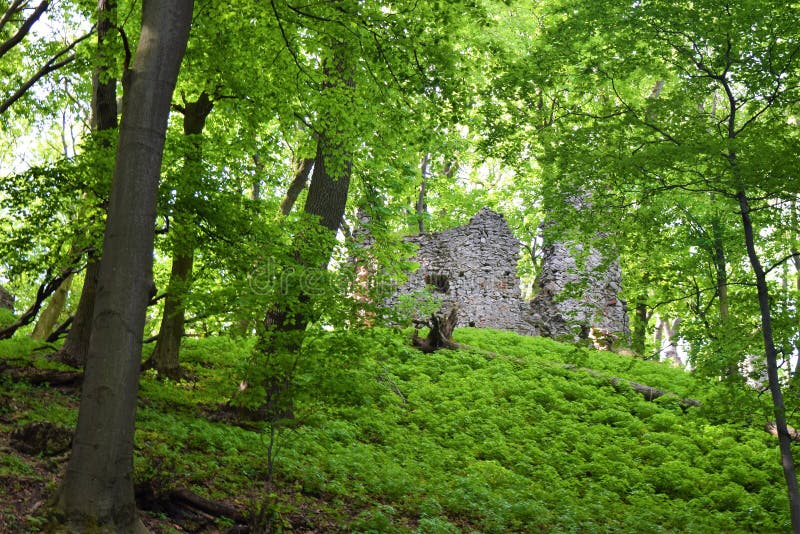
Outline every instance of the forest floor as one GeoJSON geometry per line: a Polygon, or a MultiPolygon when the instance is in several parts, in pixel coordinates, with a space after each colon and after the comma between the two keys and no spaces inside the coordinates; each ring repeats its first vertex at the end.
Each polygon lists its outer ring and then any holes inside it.
{"type": "MultiPolygon", "coordinates": [[[[58,406],[60,410],[77,411],[79,403],[79,385],[73,383],[60,387],[51,387],[43,380],[49,372],[35,367],[13,367],[13,375],[17,391],[24,387],[25,395],[0,395],[0,503],[0,534],[22,534],[39,531],[46,523],[47,509],[55,497],[59,481],[63,478],[68,462],[68,452],[62,445],[71,439],[71,430],[65,442],[62,427],[42,426],[38,423],[26,424],[27,416],[47,406],[58,406]],[[45,387],[26,387],[25,381],[37,382],[45,387]],[[42,430],[23,434],[20,430],[34,427],[42,430]]],[[[190,532],[207,534],[248,532],[245,506],[233,500],[210,501],[187,491],[159,494],[159,489],[149,481],[137,485],[137,500],[141,520],[152,534],[166,534],[178,532],[190,532]],[[234,519],[239,519],[239,525],[234,524],[234,519]]],[[[330,518],[326,518],[322,509],[309,502],[298,502],[291,505],[292,513],[282,517],[282,529],[300,534],[335,532],[342,530],[330,518]]],[[[200,485],[212,486],[213,480],[199,480],[200,485]]],[[[65,371],[53,371],[53,375],[63,378],[65,371]]],[[[281,500],[291,499],[291,495],[281,492],[281,500]]],[[[259,498],[255,492],[248,500],[259,498]]]]}
{"type": "MultiPolygon", "coordinates": [[[[321,334],[308,342],[296,370],[292,421],[275,426],[236,417],[235,412],[264,395],[256,388],[239,391],[245,380],[255,384],[260,366],[252,360],[252,341],[219,337],[187,340],[181,355],[188,379],[165,380],[146,370],[141,376],[135,438],[134,475],[141,518],[153,534],[270,532],[419,534],[563,532],[654,533],[785,532],[790,523],[775,439],[763,431],[768,406],[758,393],[724,386],[659,363],[499,331],[458,329],[454,338],[464,348],[424,354],[410,347],[407,333],[375,329],[321,334]],[[644,384],[670,393],[657,398],[635,386],[644,384]],[[261,528],[247,530],[256,516],[261,528]]],[[[65,471],[80,399],[73,371],[47,359],[45,350],[25,337],[0,342],[0,534],[35,533],[44,529],[48,506],[65,471]]]]}

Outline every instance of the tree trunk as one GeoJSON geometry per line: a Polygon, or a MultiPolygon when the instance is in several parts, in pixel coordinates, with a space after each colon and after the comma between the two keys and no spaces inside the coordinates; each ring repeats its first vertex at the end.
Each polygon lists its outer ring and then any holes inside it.
{"type": "Polygon", "coordinates": [[[756,250],[753,225],[750,215],[749,200],[744,190],[740,190],[737,194],[749,260],[756,279],[767,370],[776,428],[778,434],[779,446],[783,471],[789,497],[792,529],[795,534],[800,534],[800,497],[791,447],[792,439],[787,426],[783,396],[779,379],[777,362],[778,356],[773,337],[770,303],[770,298],[765,271],[762,266],[756,250]]]}
{"type": "MultiPolygon", "coordinates": [[[[795,291],[800,295],[800,256],[797,255],[793,257],[793,262],[795,270],[795,291]]],[[[800,358],[798,358],[793,375],[793,379],[797,379],[800,378],[800,358]]],[[[795,349],[799,355],[800,353],[800,338],[795,340],[795,349]]],[[[800,254],[800,251],[793,250],[792,252],[795,254],[800,254]]],[[[800,314],[798,314],[798,319],[800,319],[800,314]]]]}
{"type": "MultiPolygon", "coordinates": [[[[719,307],[720,321],[723,327],[727,324],[729,316],[728,293],[728,282],[725,250],[723,240],[721,224],[719,218],[715,216],[711,223],[712,231],[713,247],[714,255],[713,259],[716,275],[717,294],[719,301],[719,307]]],[[[713,196],[711,201],[714,202],[713,196]]]]}
{"type": "Polygon", "coordinates": [[[426,192],[428,168],[428,163],[430,158],[430,154],[426,153],[421,162],[421,180],[419,194],[416,206],[416,213],[418,220],[418,224],[419,234],[424,234],[425,230],[425,216],[427,215],[426,192]]]}
{"type": "Polygon", "coordinates": [[[660,358],[661,351],[663,342],[662,323],[663,322],[659,315],[657,316],[656,323],[654,331],[654,344],[657,356],[660,358]]]}
{"type": "Polygon", "coordinates": [[[142,337],[147,305],[153,292],[152,271],[154,231],[158,183],[171,98],[188,38],[193,6],[192,0],[174,0],[167,2],[144,0],[142,4],[142,30],[132,67],[125,74],[125,98],[105,233],[92,332],[72,453],[58,497],[56,506],[69,530],[84,532],[90,530],[133,533],[146,532],[136,512],[133,482],[133,441],[142,337]]]}
{"type": "Polygon", "coordinates": [[[180,367],[180,345],[184,334],[185,318],[184,298],[188,291],[191,281],[194,257],[194,250],[186,254],[175,252],[172,259],[172,266],[162,318],[155,348],[145,365],[146,368],[153,368],[161,375],[176,379],[181,376],[180,367]]]}
{"type": "Polygon", "coordinates": [[[315,158],[305,158],[299,162],[298,166],[292,181],[280,206],[281,213],[285,216],[290,213],[300,194],[307,185],[309,176],[314,166],[315,158]]]}
{"type": "MultiPolygon", "coordinates": [[[[310,185],[304,211],[319,218],[321,225],[335,234],[339,227],[345,210],[348,195],[352,164],[346,155],[342,154],[341,146],[331,142],[327,136],[323,136],[319,141],[310,185]],[[328,170],[332,161],[338,171],[337,176],[331,175],[328,170]]],[[[326,266],[333,250],[335,240],[331,240],[328,247],[323,250],[321,256],[325,262],[319,266],[326,266]]]]}
{"type": "MultiPolygon", "coordinates": [[[[193,191],[179,191],[175,206],[174,223],[174,237],[171,273],[157,342],[153,352],[146,365],[157,370],[159,374],[175,378],[180,377],[180,345],[184,334],[185,312],[185,298],[191,286],[196,239],[192,225],[186,212],[185,197],[193,191]]],[[[187,103],[180,109],[184,114],[184,135],[191,136],[187,152],[184,156],[184,177],[189,181],[191,176],[198,176],[202,171],[201,166],[202,158],[200,137],[205,127],[206,121],[213,108],[213,103],[206,92],[202,92],[196,101],[187,103]]]]}
{"type": "MultiPolygon", "coordinates": [[[[800,235],[794,233],[791,251],[793,255],[792,260],[795,273],[795,285],[794,289],[797,295],[800,295],[800,235]]],[[[797,232],[800,227],[800,217],[798,214],[798,205],[796,201],[791,203],[791,227],[797,232]]],[[[792,380],[795,386],[800,378],[800,359],[799,357],[792,375],[792,380]]],[[[795,343],[795,349],[800,355],[800,338],[796,338],[795,343]]],[[[800,313],[796,313],[797,320],[800,320],[800,313]]]]}
{"type": "Polygon", "coordinates": [[[75,315],[70,330],[64,343],[56,355],[57,358],[66,363],[75,367],[81,368],[85,366],[88,352],[95,298],[97,290],[97,280],[100,262],[90,255],[89,261],[85,270],[83,287],[75,315]]]}
{"type": "MultiPolygon", "coordinates": [[[[352,167],[348,149],[343,145],[348,133],[339,128],[340,119],[325,109],[328,127],[326,131],[319,134],[311,181],[304,209],[305,213],[316,217],[322,227],[328,230],[328,235],[313,245],[300,246],[301,235],[294,249],[299,264],[308,268],[326,269],[336,243],[336,235],[343,217],[348,196],[352,167]]],[[[291,383],[296,357],[288,365],[284,357],[288,354],[295,356],[302,344],[306,328],[310,320],[312,300],[309,288],[300,287],[293,309],[289,309],[284,302],[276,303],[267,310],[259,336],[256,352],[265,358],[266,418],[273,420],[292,417],[291,383]]],[[[326,76],[323,91],[339,90],[349,99],[354,82],[349,76],[348,58],[345,43],[335,42],[332,62],[326,61],[323,69],[326,76]]]]}
{"type": "Polygon", "coordinates": [[[67,296],[75,275],[71,274],[62,282],[51,297],[46,308],[41,314],[30,337],[34,339],[42,341],[46,340],[55,327],[61,314],[65,308],[67,296]]]}
{"type": "Polygon", "coordinates": [[[257,201],[261,199],[261,176],[263,172],[264,168],[263,164],[259,155],[254,153],[253,157],[253,161],[255,166],[256,172],[252,185],[251,190],[251,200],[257,201]]]}
{"type": "Polygon", "coordinates": [[[116,129],[118,124],[117,119],[118,114],[116,89],[117,79],[109,75],[112,71],[108,64],[109,58],[103,56],[107,53],[105,39],[110,32],[115,31],[116,23],[116,0],[98,0],[98,18],[97,27],[98,41],[97,56],[102,60],[99,67],[93,72],[92,81],[93,90],[91,106],[92,110],[91,123],[92,129],[97,132],[116,129]]]}
{"type": "Polygon", "coordinates": [[[681,319],[677,318],[673,320],[665,319],[660,320],[656,327],[656,337],[657,343],[656,348],[660,355],[660,360],[672,360],[674,364],[682,367],[683,363],[677,351],[677,341],[676,339],[681,319]]]}
{"type": "MultiPolygon", "coordinates": [[[[84,281],[79,301],[71,328],[63,345],[55,357],[73,366],[81,368],[85,366],[91,332],[99,268],[99,256],[90,252],[85,272],[84,281]]],[[[92,76],[92,107],[91,125],[94,132],[104,132],[116,129],[118,125],[117,118],[118,112],[117,105],[116,78],[109,76],[110,68],[102,61],[92,76]]],[[[105,39],[109,32],[113,31],[116,24],[116,0],[98,0],[98,14],[97,31],[98,37],[97,58],[103,58],[106,53],[105,39]]],[[[107,138],[99,141],[105,146],[110,146],[107,138]]]]}
{"type": "MultiPolygon", "coordinates": [[[[289,419],[294,418],[290,390],[296,358],[288,367],[281,355],[294,354],[300,349],[310,317],[311,295],[301,288],[295,309],[288,310],[284,303],[276,303],[266,312],[256,349],[265,359],[267,382],[265,386],[266,394],[265,403],[261,410],[268,420],[289,419]]],[[[318,217],[322,226],[330,231],[330,239],[324,244],[311,250],[306,247],[297,247],[297,257],[302,265],[317,268],[326,268],[335,245],[335,233],[338,229],[345,209],[349,187],[351,165],[349,161],[344,162],[341,176],[333,177],[326,171],[326,148],[324,138],[318,142],[312,177],[304,212],[318,217]]]]}
{"type": "Polygon", "coordinates": [[[639,355],[645,355],[647,325],[649,320],[647,303],[645,296],[641,296],[636,300],[632,337],[632,350],[639,355]]]}

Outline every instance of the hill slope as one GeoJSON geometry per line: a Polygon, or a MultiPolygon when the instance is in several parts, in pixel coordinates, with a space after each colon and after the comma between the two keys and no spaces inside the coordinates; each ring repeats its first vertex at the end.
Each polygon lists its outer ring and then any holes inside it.
{"type": "MultiPolygon", "coordinates": [[[[788,530],[788,505],[779,465],[776,440],[762,431],[759,398],[739,393],[734,405],[725,386],[704,384],[682,371],[658,364],[499,331],[468,329],[456,331],[456,339],[471,349],[423,354],[408,347],[402,334],[378,330],[328,333],[310,340],[299,363],[294,405],[297,422],[274,428],[258,424],[233,425],[230,413],[219,408],[233,398],[259,397],[257,387],[238,394],[240,381],[248,372],[251,342],[224,338],[187,340],[183,357],[192,379],[164,383],[148,372],[143,375],[137,434],[136,478],[144,490],[139,505],[150,508],[146,522],[155,531],[225,531],[234,521],[176,505],[177,487],[244,512],[259,509],[274,528],[302,532],[779,532],[788,530]],[[627,385],[630,380],[675,393],[650,401],[627,385]],[[701,407],[685,407],[681,398],[699,399],[701,407]],[[275,485],[266,484],[272,468],[275,485]]],[[[41,500],[48,495],[66,459],[22,454],[7,444],[10,432],[30,421],[49,421],[67,427],[74,425],[77,391],[32,386],[9,367],[0,376],[0,426],[4,453],[0,465],[0,531],[34,531],[43,522],[41,500]],[[22,498],[14,487],[37,488],[22,498]]],[[[26,340],[0,342],[0,364],[25,366],[32,344],[26,340]]],[[[38,366],[49,366],[40,356],[38,366]]]]}

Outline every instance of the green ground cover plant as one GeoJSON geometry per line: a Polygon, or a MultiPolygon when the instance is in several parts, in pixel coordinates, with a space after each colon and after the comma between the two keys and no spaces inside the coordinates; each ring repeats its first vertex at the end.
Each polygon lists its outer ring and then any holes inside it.
{"type": "MultiPolygon", "coordinates": [[[[668,365],[494,330],[460,329],[455,339],[466,348],[425,354],[408,347],[406,335],[389,329],[320,332],[305,343],[297,371],[294,420],[270,424],[219,418],[224,406],[235,406],[246,373],[253,340],[222,338],[186,339],[183,357],[187,372],[184,380],[164,380],[151,371],[142,375],[136,437],[135,477],[163,492],[182,486],[208,498],[228,501],[248,511],[268,504],[276,532],[310,524],[329,531],[449,533],[454,532],[782,532],[788,528],[787,500],[777,459],[777,441],[754,422],[764,407],[756,392],[739,399],[753,415],[754,424],[733,423],[716,404],[725,385],[705,382],[668,365]],[[649,401],[622,381],[612,384],[611,377],[647,384],[676,394],[649,401]],[[679,402],[687,396],[703,402],[700,407],[687,407],[679,402]],[[265,490],[270,469],[274,469],[274,485],[265,490]],[[268,447],[272,445],[272,467],[268,467],[268,447]]],[[[2,378],[0,396],[14,401],[17,411],[2,410],[1,430],[8,432],[27,421],[54,418],[59,425],[74,426],[75,395],[2,378]]],[[[27,457],[11,452],[1,463],[1,477],[35,478],[27,457]]],[[[13,340],[0,344],[7,363],[19,366],[29,342],[13,340]]]]}

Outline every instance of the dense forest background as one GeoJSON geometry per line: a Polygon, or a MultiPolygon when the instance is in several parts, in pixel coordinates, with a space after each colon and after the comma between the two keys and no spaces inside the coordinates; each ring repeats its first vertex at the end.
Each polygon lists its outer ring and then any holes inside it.
{"type": "MultiPolygon", "coordinates": [[[[2,529],[140,532],[150,530],[506,532],[800,531],[800,502],[792,450],[800,395],[800,210],[799,201],[800,6],[783,2],[439,1],[249,1],[6,0],[0,3],[0,352],[3,440],[47,422],[70,430],[66,445],[54,461],[40,449],[24,458],[5,446],[0,474],[21,487],[36,480],[42,489],[17,505],[3,503],[2,529]],[[435,290],[386,306],[386,299],[414,266],[407,236],[461,225],[485,206],[502,213],[521,244],[519,271],[524,296],[537,295],[543,250],[552,243],[573,243],[576,257],[595,247],[620,263],[631,337],[616,341],[620,355],[495,331],[458,330],[443,350],[426,355],[410,347],[411,326],[438,312],[435,290]],[[193,508],[192,528],[177,518],[193,508]],[[688,363],[676,370],[664,358],[688,363]]],[[[434,335],[446,316],[428,321],[434,335]]]]}

